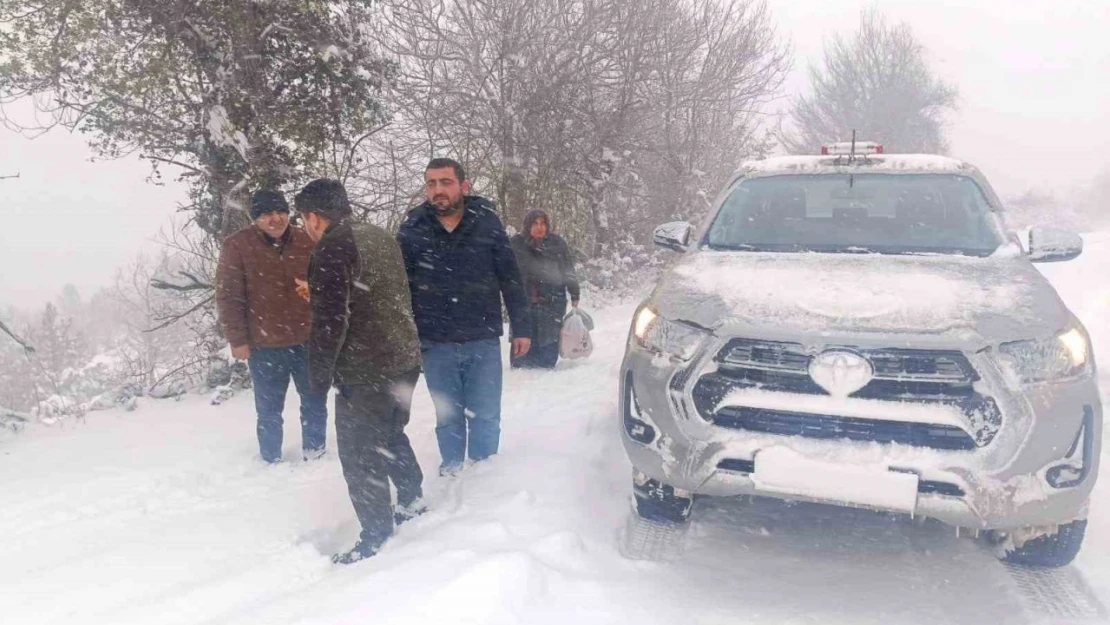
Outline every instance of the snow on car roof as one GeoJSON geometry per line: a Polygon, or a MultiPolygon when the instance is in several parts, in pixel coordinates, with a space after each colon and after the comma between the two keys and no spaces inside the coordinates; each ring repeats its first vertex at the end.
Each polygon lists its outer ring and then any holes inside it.
{"type": "Polygon", "coordinates": [[[853,171],[880,172],[956,172],[973,170],[972,166],[960,160],[944,156],[921,154],[884,154],[867,156],[866,160],[860,159],[850,163],[842,157],[810,155],[774,157],[762,160],[748,161],[742,164],[737,173],[747,175],[824,173],[843,171],[849,168],[853,171]]]}

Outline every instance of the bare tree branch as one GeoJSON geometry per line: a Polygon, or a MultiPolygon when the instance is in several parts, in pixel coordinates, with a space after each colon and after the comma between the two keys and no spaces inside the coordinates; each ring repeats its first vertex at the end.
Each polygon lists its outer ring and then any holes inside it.
{"type": "Polygon", "coordinates": [[[187,317],[193,313],[203,308],[214,300],[214,294],[206,297],[184,312],[175,313],[158,318],[159,321],[163,321],[163,323],[148,329],[144,332],[152,333],[165,328],[187,317]]]}
{"type": "Polygon", "coordinates": [[[203,363],[205,361],[205,357],[198,357],[187,361],[166,373],[149,385],[148,390],[156,388],[166,380],[190,367],[203,363]]]}
{"type": "Polygon", "coordinates": [[[0,321],[0,331],[2,331],[12,338],[12,339],[24,349],[26,353],[31,354],[35,353],[35,349],[25,340],[18,335],[1,320],[0,321]]]}
{"type": "Polygon", "coordinates": [[[157,289],[181,292],[202,291],[212,290],[216,287],[210,283],[199,278],[190,272],[182,270],[176,273],[190,280],[184,284],[175,283],[156,278],[151,278],[150,285],[157,289]]]}

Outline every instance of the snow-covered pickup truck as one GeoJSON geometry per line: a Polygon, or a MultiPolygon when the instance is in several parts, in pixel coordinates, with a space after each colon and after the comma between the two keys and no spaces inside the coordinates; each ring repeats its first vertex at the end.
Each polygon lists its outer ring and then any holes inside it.
{"type": "Polygon", "coordinates": [[[964,162],[940,156],[883,154],[880,146],[859,143],[850,149],[837,144],[820,156],[780,157],[745,164],[722,191],[702,226],[673,222],[655,229],[655,243],[682,253],[635,315],[621,372],[620,403],[623,443],[634,467],[633,487],[638,514],[653,520],[686,522],[698,496],[753,495],[875,509],[926,517],[987,534],[1010,562],[1059,567],[1071,561],[1080,549],[1100,452],[1102,410],[1088,333],[1032,263],[1073,259],[1083,251],[1081,238],[1049,227],[1031,229],[1027,248],[1004,227],[1001,202],[981,173],[964,162]]]}

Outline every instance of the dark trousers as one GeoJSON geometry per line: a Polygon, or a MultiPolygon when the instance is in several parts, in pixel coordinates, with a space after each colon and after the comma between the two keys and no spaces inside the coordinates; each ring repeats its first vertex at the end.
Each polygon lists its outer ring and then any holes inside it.
{"type": "Polygon", "coordinates": [[[376,548],[386,541],[393,533],[393,513],[389,484],[392,479],[398,494],[398,505],[407,506],[422,496],[422,473],[404,429],[409,421],[412,396],[421,371],[417,369],[388,382],[363,385],[340,385],[335,401],[335,419],[339,456],[353,506],[362,528],[360,539],[363,543],[376,548]]]}
{"type": "Polygon", "coordinates": [[[528,353],[519,358],[511,357],[509,362],[513,368],[540,368],[553,369],[556,365],[559,358],[559,343],[555,342],[547,345],[538,346],[533,344],[528,353]]]}
{"type": "Polygon", "coordinates": [[[532,344],[529,352],[522,357],[517,358],[510,356],[510,367],[515,368],[534,368],[553,369],[556,365],[559,358],[559,348],[561,332],[566,305],[565,300],[552,301],[548,298],[538,303],[533,303],[530,307],[532,326],[532,344]]]}
{"type": "Polygon", "coordinates": [[[300,397],[300,415],[302,431],[302,448],[309,453],[321,451],[325,448],[327,418],[326,395],[310,393],[307,366],[307,356],[305,346],[299,346],[272,348],[252,348],[248,361],[253,386],[257,417],[257,434],[261,457],[268,462],[280,461],[282,454],[283,430],[283,412],[287,390],[291,378],[300,397]]]}

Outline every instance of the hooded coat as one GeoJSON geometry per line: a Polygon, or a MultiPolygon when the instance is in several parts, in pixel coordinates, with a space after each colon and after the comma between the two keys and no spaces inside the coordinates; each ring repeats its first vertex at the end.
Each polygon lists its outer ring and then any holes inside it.
{"type": "Polygon", "coordinates": [[[566,314],[568,293],[571,301],[577,302],[580,298],[580,286],[575,272],[573,259],[568,246],[563,238],[553,232],[553,222],[543,210],[532,210],[525,216],[522,231],[511,239],[511,244],[519,265],[532,316],[533,332],[532,339],[535,346],[550,345],[559,341],[563,320],[566,314]],[[546,236],[540,239],[531,238],[531,226],[541,217],[548,225],[546,236]]]}

